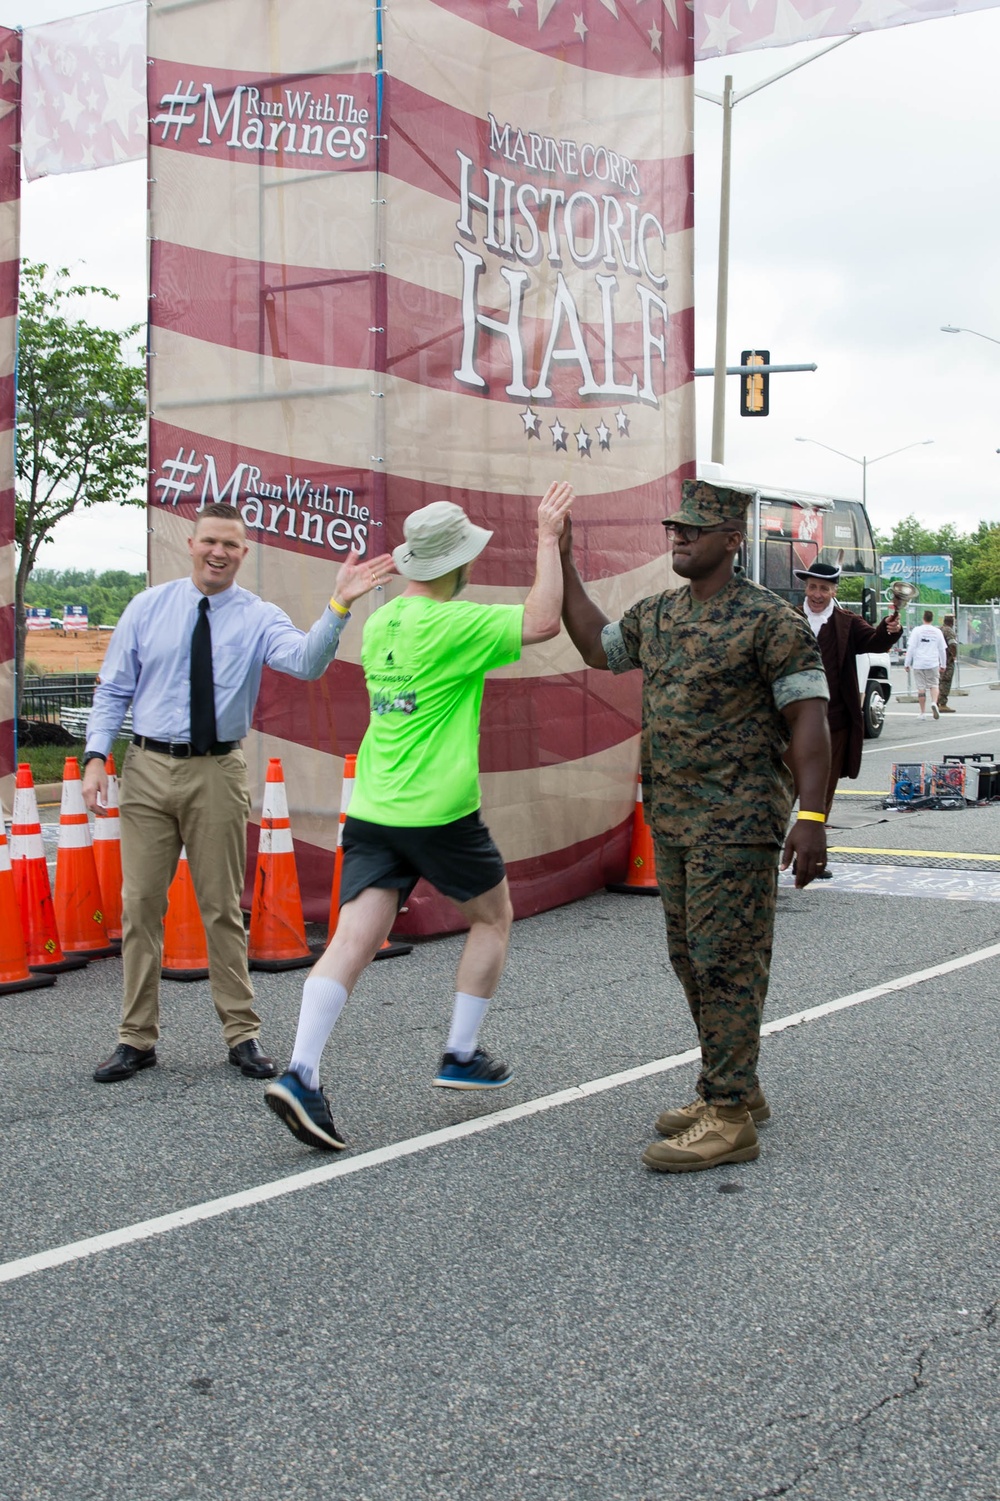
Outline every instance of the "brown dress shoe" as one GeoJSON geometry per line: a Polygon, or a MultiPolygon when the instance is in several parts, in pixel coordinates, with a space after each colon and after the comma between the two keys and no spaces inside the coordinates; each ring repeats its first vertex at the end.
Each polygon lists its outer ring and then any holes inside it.
{"type": "Polygon", "coordinates": [[[261,1079],[274,1077],[278,1072],[277,1065],[273,1059],[265,1055],[257,1038],[251,1038],[237,1044],[229,1049],[228,1060],[231,1065],[238,1067],[245,1076],[261,1079]]]}

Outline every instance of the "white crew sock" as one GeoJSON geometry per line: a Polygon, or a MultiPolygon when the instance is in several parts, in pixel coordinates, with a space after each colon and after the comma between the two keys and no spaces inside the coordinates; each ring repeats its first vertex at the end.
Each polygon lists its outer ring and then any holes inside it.
{"type": "Polygon", "coordinates": [[[324,1046],[338,1019],[348,997],[348,991],[339,981],[310,976],[304,983],[298,1027],[289,1069],[300,1076],[308,1089],[319,1088],[319,1066],[324,1046]]]}
{"type": "Polygon", "coordinates": [[[464,1062],[469,1061],[476,1049],[479,1029],[490,1003],[490,998],[483,998],[456,991],[451,1027],[445,1050],[464,1062]]]}

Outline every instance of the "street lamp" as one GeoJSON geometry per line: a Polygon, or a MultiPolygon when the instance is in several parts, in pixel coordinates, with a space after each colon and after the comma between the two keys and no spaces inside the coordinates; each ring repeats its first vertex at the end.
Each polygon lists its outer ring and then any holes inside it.
{"type": "MultiPolygon", "coordinates": [[[[712,446],[711,455],[713,463],[723,464],[725,455],[725,380],[727,373],[726,351],[728,308],[732,111],[736,104],[849,41],[858,33],[840,37],[816,53],[739,93],[734,92],[732,75],[726,75],[723,93],[719,95],[700,89],[695,89],[696,96],[723,107],[723,118],[718,259],[717,268],[716,334],[714,371],[712,446]]],[[[615,13],[614,5],[602,0],[606,7],[615,13]]]]}
{"type": "Polygon", "coordinates": [[[866,492],[867,468],[875,463],[917,446],[925,446],[932,444],[935,440],[920,440],[884,454],[873,458],[865,456],[858,458],[831,447],[814,439],[803,437],[797,437],[796,441],[814,444],[862,466],[863,475],[862,494],[862,502],[866,506],[866,492]]]}
{"type": "Polygon", "coordinates": [[[979,331],[951,325],[943,325],[939,330],[948,333],[956,333],[967,332],[996,343],[1000,344],[1000,340],[989,335],[981,333],[979,331]]]}

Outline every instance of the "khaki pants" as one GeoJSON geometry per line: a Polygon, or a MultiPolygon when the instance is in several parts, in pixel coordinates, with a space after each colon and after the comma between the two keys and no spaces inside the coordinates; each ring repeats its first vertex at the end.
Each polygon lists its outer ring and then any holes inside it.
{"type": "Polygon", "coordinates": [[[120,814],[123,879],[123,941],[124,996],[119,1041],[143,1050],[153,1046],[159,1035],[159,989],[167,895],[183,845],[206,933],[212,997],[229,1047],[258,1035],[260,1027],[248,974],[246,940],[240,904],[246,861],[246,828],[250,805],[244,753],[177,759],[131,745],[126,754],[121,781],[120,814]]]}
{"type": "Polygon", "coordinates": [[[738,1106],[756,1089],[761,1023],[768,985],[777,894],[778,848],[758,846],[702,845],[698,847],[669,846],[655,840],[656,873],[665,912],[670,962],[686,994],[701,1046],[701,1070],[696,1089],[705,1101],[723,1106],[738,1106]]]}

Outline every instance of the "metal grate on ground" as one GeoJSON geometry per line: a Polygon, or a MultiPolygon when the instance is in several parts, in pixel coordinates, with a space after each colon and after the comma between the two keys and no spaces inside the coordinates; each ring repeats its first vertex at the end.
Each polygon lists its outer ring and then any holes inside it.
{"type": "Polygon", "coordinates": [[[915,866],[944,869],[976,870],[983,873],[1000,870],[1000,856],[977,855],[972,852],[953,852],[936,854],[928,851],[905,851],[882,849],[872,852],[829,844],[828,851],[831,863],[849,864],[915,866]]]}

